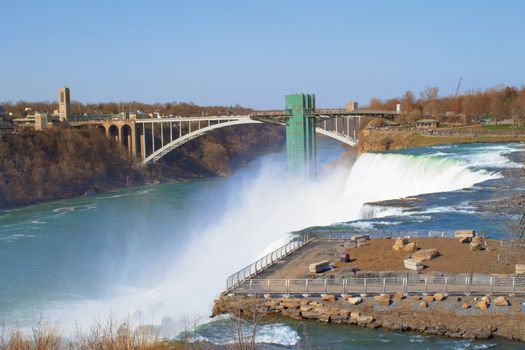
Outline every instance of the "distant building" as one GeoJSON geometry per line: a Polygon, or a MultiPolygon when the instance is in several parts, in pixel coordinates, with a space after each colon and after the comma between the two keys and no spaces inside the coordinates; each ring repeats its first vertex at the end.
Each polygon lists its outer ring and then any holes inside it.
{"type": "Polygon", "coordinates": [[[67,121],[71,114],[70,97],[70,92],[69,88],[65,87],[61,87],[58,91],[59,119],[62,122],[67,121]]]}
{"type": "Polygon", "coordinates": [[[48,122],[48,113],[38,112],[34,114],[34,126],[36,131],[40,131],[44,130],[47,126],[48,122]]]}
{"type": "Polygon", "coordinates": [[[421,119],[416,121],[416,129],[421,130],[434,129],[438,127],[440,122],[435,119],[421,119]]]}
{"type": "Polygon", "coordinates": [[[13,129],[13,125],[5,119],[6,113],[6,111],[4,107],[0,105],[0,135],[8,133],[12,131],[13,129]]]}
{"type": "Polygon", "coordinates": [[[354,111],[358,109],[358,103],[353,101],[348,102],[345,106],[345,109],[349,111],[354,111]]]}

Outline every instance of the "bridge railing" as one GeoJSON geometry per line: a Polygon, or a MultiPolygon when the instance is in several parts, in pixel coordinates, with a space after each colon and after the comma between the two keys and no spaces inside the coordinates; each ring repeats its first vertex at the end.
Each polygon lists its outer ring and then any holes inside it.
{"type": "Polygon", "coordinates": [[[492,294],[496,295],[525,294],[525,276],[515,276],[505,277],[485,275],[459,275],[444,277],[427,276],[407,277],[342,278],[290,279],[249,279],[229,290],[235,295],[263,295],[267,297],[276,296],[316,296],[328,294],[341,295],[361,295],[394,293],[413,294],[422,294],[446,293],[450,295],[479,295],[492,294]]]}

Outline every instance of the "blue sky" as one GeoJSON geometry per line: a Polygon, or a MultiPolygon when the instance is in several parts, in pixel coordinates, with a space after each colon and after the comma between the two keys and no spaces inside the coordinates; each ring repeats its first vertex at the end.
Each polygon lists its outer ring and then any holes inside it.
{"type": "Polygon", "coordinates": [[[418,93],[427,86],[439,86],[441,96],[453,93],[459,77],[463,78],[461,90],[482,89],[500,84],[520,86],[525,82],[525,1],[467,0],[459,1],[401,1],[269,0],[177,1],[151,0],[147,1],[95,0],[2,0],[0,32],[0,101],[33,100],[54,100],[57,88],[65,85],[72,89],[72,98],[84,102],[137,100],[147,102],[190,101],[200,104],[243,105],[258,108],[281,108],[286,94],[296,92],[316,93],[318,106],[339,107],[350,99],[365,103],[372,97],[386,98],[398,96],[408,89],[418,93]]]}

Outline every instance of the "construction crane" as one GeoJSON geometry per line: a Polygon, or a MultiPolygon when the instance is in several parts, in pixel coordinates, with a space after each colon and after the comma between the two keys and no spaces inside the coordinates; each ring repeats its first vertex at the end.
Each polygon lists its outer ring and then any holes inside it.
{"type": "Polygon", "coordinates": [[[460,87],[461,86],[462,78],[461,76],[459,79],[455,93],[454,97],[455,96],[458,96],[460,87]]]}

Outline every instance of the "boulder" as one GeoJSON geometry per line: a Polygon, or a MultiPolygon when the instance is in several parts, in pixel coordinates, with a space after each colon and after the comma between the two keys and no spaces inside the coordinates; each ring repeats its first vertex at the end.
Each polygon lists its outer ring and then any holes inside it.
{"type": "Polygon", "coordinates": [[[328,260],[324,260],[322,261],[316,262],[309,265],[309,271],[313,273],[320,273],[331,269],[330,264],[328,260]]]}
{"type": "Polygon", "coordinates": [[[455,238],[462,238],[467,237],[471,238],[475,236],[476,236],[476,234],[475,230],[457,230],[454,232],[455,238]]]}
{"type": "Polygon", "coordinates": [[[441,301],[445,299],[446,297],[444,293],[435,293],[434,296],[434,300],[437,301],[441,301]]]}
{"type": "Polygon", "coordinates": [[[350,304],[355,305],[356,305],[362,302],[362,298],[360,297],[350,297],[348,298],[347,299],[347,300],[350,304]]]}
{"type": "Polygon", "coordinates": [[[428,308],[428,304],[424,301],[419,304],[420,309],[428,308]]]}
{"type": "Polygon", "coordinates": [[[328,295],[322,295],[322,300],[328,302],[335,302],[337,299],[335,295],[331,294],[326,294],[328,295]]]}
{"type": "Polygon", "coordinates": [[[303,305],[304,306],[300,306],[300,311],[303,312],[311,312],[309,311],[313,310],[314,307],[313,306],[309,306],[303,305]]]}
{"type": "Polygon", "coordinates": [[[471,241],[471,242],[478,243],[482,243],[482,237],[480,236],[476,236],[472,238],[471,241]]]}
{"type": "Polygon", "coordinates": [[[413,252],[417,250],[416,244],[413,242],[406,244],[403,249],[406,252],[413,252]]]}
{"type": "Polygon", "coordinates": [[[346,323],[348,318],[342,315],[331,315],[330,318],[330,322],[333,323],[346,323]]]}
{"type": "Polygon", "coordinates": [[[416,271],[420,271],[420,270],[424,269],[424,265],[419,261],[409,258],[403,260],[405,269],[408,269],[416,271]]]}
{"type": "Polygon", "coordinates": [[[459,239],[459,243],[463,244],[465,243],[469,243],[471,242],[471,238],[469,237],[463,237],[459,239]]]}
{"type": "Polygon", "coordinates": [[[412,254],[411,258],[414,260],[421,262],[422,261],[426,261],[431,260],[438,256],[439,256],[439,251],[436,249],[422,249],[412,254]]]}
{"type": "Polygon", "coordinates": [[[509,305],[509,303],[507,299],[503,296],[498,296],[500,297],[496,297],[493,301],[493,304],[496,306],[504,307],[509,305]]]}
{"type": "Polygon", "coordinates": [[[423,301],[429,303],[434,301],[434,299],[435,301],[434,296],[432,296],[428,295],[430,296],[425,296],[423,299],[423,301]]]}
{"type": "Polygon", "coordinates": [[[375,296],[374,299],[379,305],[384,306],[389,306],[391,303],[391,299],[390,295],[378,295],[380,296],[375,296]]]}
{"type": "Polygon", "coordinates": [[[469,309],[471,306],[467,303],[463,303],[461,307],[463,308],[461,309],[469,309]]]}
{"type": "Polygon", "coordinates": [[[287,309],[298,309],[300,305],[298,302],[281,302],[280,305],[285,307],[287,309]]]}
{"type": "Polygon", "coordinates": [[[399,292],[397,293],[393,296],[394,301],[395,300],[401,300],[405,298],[405,295],[403,293],[399,292]]]}
{"type": "Polygon", "coordinates": [[[488,308],[488,301],[486,300],[482,300],[480,301],[475,304],[476,308],[477,308],[481,310],[487,310],[488,308]]]}
{"type": "Polygon", "coordinates": [[[350,313],[350,318],[353,319],[357,320],[360,316],[360,312],[355,311],[350,313]]]}
{"type": "Polygon", "coordinates": [[[375,319],[371,316],[360,316],[356,319],[359,324],[366,325],[372,323],[374,320],[375,319]]]}
{"type": "Polygon", "coordinates": [[[478,242],[471,242],[469,245],[470,252],[471,251],[479,251],[481,248],[481,244],[478,242]]]}

